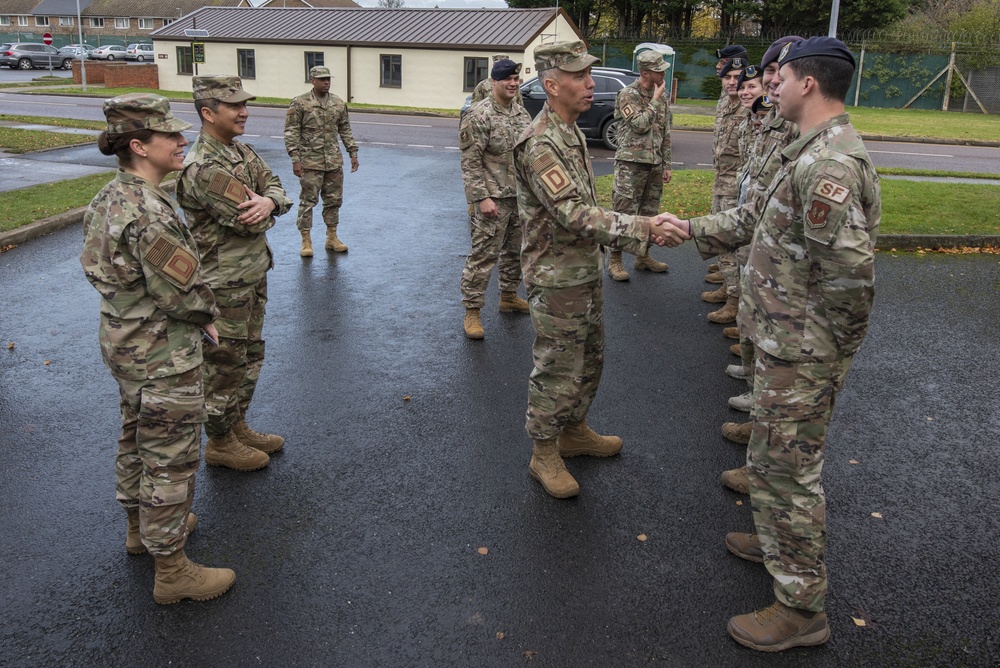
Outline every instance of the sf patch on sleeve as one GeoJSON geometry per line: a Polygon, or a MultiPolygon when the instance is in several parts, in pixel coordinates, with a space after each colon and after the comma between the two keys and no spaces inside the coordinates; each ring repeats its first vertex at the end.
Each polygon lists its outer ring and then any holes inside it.
{"type": "Polygon", "coordinates": [[[805,232],[807,237],[825,244],[830,243],[847,214],[850,204],[851,191],[849,187],[827,177],[822,177],[817,182],[810,194],[810,201],[806,204],[805,217],[805,232]]]}
{"type": "Polygon", "coordinates": [[[558,199],[573,189],[573,184],[563,168],[550,153],[544,153],[531,163],[531,168],[538,176],[553,199],[558,199]]]}
{"type": "Polygon", "coordinates": [[[192,281],[198,269],[198,258],[185,248],[176,244],[169,237],[159,236],[146,254],[145,258],[148,263],[159,270],[162,275],[175,285],[182,288],[188,287],[192,281]]]}

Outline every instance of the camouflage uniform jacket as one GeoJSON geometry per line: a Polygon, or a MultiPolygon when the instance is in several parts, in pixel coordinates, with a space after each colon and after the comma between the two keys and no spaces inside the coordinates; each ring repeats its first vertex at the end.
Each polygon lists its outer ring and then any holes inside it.
{"type": "Polygon", "coordinates": [[[177,185],[178,200],[186,214],[201,256],[203,279],[214,288],[232,288],[256,284],[273,265],[271,250],[264,233],[275,224],[275,216],[285,214],[293,204],[286,195],[279,180],[252,147],[235,140],[228,147],[203,130],[185,157],[185,166],[177,185]],[[272,216],[253,224],[245,225],[236,220],[242,211],[236,207],[247,199],[243,184],[258,194],[272,199],[277,204],[272,216]]]}
{"type": "Polygon", "coordinates": [[[765,197],[771,183],[780,166],[782,150],[798,139],[798,129],[795,124],[777,115],[777,106],[763,118],[759,134],[756,137],[750,153],[750,159],[747,170],[750,181],[746,201],[753,204],[758,214],[766,202],[765,197]]]}
{"type": "Polygon", "coordinates": [[[301,163],[303,169],[329,171],[343,168],[343,158],[338,141],[338,135],[350,156],[357,157],[358,146],[353,136],[349,121],[348,111],[345,102],[335,94],[329,93],[324,104],[315,97],[314,90],[293,99],[286,113],[284,132],[284,142],[292,163],[301,163]]]}
{"type": "MultiPolygon", "coordinates": [[[[493,84],[492,78],[488,77],[477,84],[471,96],[470,104],[474,105],[490,96],[492,92],[493,84]]],[[[518,105],[523,106],[523,99],[521,91],[519,87],[514,100],[518,105]]]]}
{"type": "Polygon", "coordinates": [[[513,146],[531,119],[526,110],[515,103],[507,110],[491,96],[473,106],[466,114],[462,121],[460,132],[461,166],[464,185],[467,200],[472,203],[488,198],[512,198],[517,196],[513,157],[513,146]]]}
{"type": "Polygon", "coordinates": [[[713,196],[736,197],[737,193],[737,181],[740,164],[739,143],[739,125],[742,117],[738,112],[744,109],[738,99],[727,103],[721,100],[714,128],[713,153],[713,165],[716,171],[712,192],[713,196]]]}
{"type": "Polygon", "coordinates": [[[747,173],[753,156],[752,152],[756,144],[762,128],[761,119],[750,111],[745,109],[739,128],[739,141],[740,163],[739,172],[741,176],[747,173]]]}
{"type": "Polygon", "coordinates": [[[670,127],[670,115],[666,92],[656,101],[652,100],[653,91],[644,90],[638,79],[618,93],[615,104],[614,118],[620,121],[618,139],[619,145],[614,160],[656,165],[664,164],[669,169],[671,158],[670,127]]]}
{"type": "Polygon", "coordinates": [[[825,122],[781,151],[781,165],[768,190],[766,207],[758,223],[749,205],[710,216],[691,219],[692,230],[700,251],[707,257],[733,248],[752,238],[748,262],[741,278],[740,326],[760,349],[780,359],[799,362],[828,362],[852,355],[860,346],[867,329],[874,293],[874,252],[881,212],[879,180],[861,139],[844,113],[825,122]]]}
{"type": "Polygon", "coordinates": [[[576,124],[568,125],[546,104],[522,134],[514,150],[519,214],[524,225],[521,258],[525,283],[542,287],[561,288],[599,281],[602,274],[600,245],[612,246],[634,254],[644,254],[648,246],[649,218],[618,213],[598,207],[593,175],[584,137],[576,124]]]}
{"type": "Polygon", "coordinates": [[[202,363],[201,326],[215,320],[219,313],[212,292],[199,275],[199,259],[194,239],[175,211],[176,204],[163,190],[134,175],[119,171],[115,178],[95,196],[84,217],[84,243],[80,260],[87,278],[102,296],[100,342],[104,361],[116,377],[132,380],[142,380],[172,376],[191,370],[202,363]]]}

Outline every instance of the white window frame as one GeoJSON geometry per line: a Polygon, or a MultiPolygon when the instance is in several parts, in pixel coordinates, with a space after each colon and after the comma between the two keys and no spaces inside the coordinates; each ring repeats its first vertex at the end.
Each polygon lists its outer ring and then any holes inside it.
{"type": "Polygon", "coordinates": [[[59,18],[59,26],[75,26],[74,17],[68,17],[64,16],[59,18]]]}
{"type": "Polygon", "coordinates": [[[90,17],[90,28],[105,28],[105,21],[103,17],[90,17]]]}
{"type": "Polygon", "coordinates": [[[176,20],[175,18],[164,18],[163,20],[163,24],[164,26],[168,25],[176,20]]]}
{"type": "Polygon", "coordinates": [[[25,27],[29,25],[28,16],[24,15],[20,15],[19,17],[18,15],[18,26],[25,27]]]}
{"type": "Polygon", "coordinates": [[[47,27],[50,25],[48,16],[35,16],[35,27],[47,27]]]}
{"type": "Polygon", "coordinates": [[[115,29],[130,29],[130,17],[117,17],[114,19],[115,23],[115,29]]]}
{"type": "Polygon", "coordinates": [[[0,16],[0,25],[4,26],[8,26],[11,25],[11,17],[9,16],[0,16]]]}
{"type": "Polygon", "coordinates": [[[137,18],[137,27],[140,29],[152,30],[155,27],[153,18],[137,18]]]}

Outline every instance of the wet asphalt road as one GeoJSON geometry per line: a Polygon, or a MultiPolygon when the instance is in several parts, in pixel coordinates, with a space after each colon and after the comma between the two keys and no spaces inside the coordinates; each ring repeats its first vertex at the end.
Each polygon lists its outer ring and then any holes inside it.
{"type": "MultiPolygon", "coordinates": [[[[721,422],[740,418],[724,401],[742,387],[721,372],[732,359],[718,327],[705,321],[703,263],[691,247],[655,253],[672,264],[669,276],[638,275],[628,284],[606,284],[607,366],[590,423],[625,438],[624,454],[610,460],[570,460],[583,492],[573,501],[552,500],[526,473],[530,444],[522,428],[532,332],[527,316],[499,314],[494,282],[484,314],[487,339],[471,342],[462,335],[458,283],[469,240],[457,153],[364,148],[361,171],[347,177],[341,230],[351,252],[300,261],[293,211],[270,233],[277,265],[270,275],[266,362],[250,417],[254,426],[285,435],[288,446],[260,473],[201,469],[194,507],[201,521],[186,549],[195,560],[237,570],[235,588],[217,601],[160,607],[151,600],[152,560],[124,553],[125,515],[114,500],[113,455],[118,428],[117,389],[101,362],[97,344],[98,298],[77,264],[81,230],[70,228],[0,255],[0,443],[0,528],[0,666],[519,666],[811,666],[992,666],[1000,662],[1000,617],[996,565],[1000,479],[996,474],[1000,257],[879,254],[875,321],[839,401],[829,441],[826,477],[829,504],[832,641],[824,647],[766,656],[741,648],[725,635],[726,618],[772,602],[764,568],[729,555],[721,541],[726,531],[751,529],[748,504],[716,482],[720,471],[740,465],[743,452],[718,434],[721,422]],[[872,622],[860,629],[851,616],[872,622]]],[[[295,199],[298,189],[284,154],[265,152],[295,199]]]]}

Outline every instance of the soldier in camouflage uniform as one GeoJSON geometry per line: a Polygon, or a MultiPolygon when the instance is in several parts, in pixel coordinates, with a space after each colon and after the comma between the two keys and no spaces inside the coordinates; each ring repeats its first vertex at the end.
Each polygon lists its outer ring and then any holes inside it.
{"type": "Polygon", "coordinates": [[[824,606],[827,591],[825,498],[821,480],[826,435],[836,396],[866,333],[874,296],[874,252],[881,212],[878,177],[860,137],[851,125],[843,103],[854,73],[854,58],[845,45],[832,37],[815,37],[782,47],[777,94],[781,116],[798,124],[801,137],[781,151],[781,165],[766,193],[767,201],[759,222],[745,208],[675,223],[692,234],[705,257],[752,239],[747,267],[743,274],[741,323],[754,346],[753,425],[747,459],[755,534],[730,533],[725,544],[736,556],[763,563],[774,578],[775,603],[764,609],[730,618],[728,631],[741,644],[760,651],[773,651],[825,643],[830,636],[824,606]]]}
{"type": "Polygon", "coordinates": [[[463,325],[466,336],[473,339],[485,338],[479,313],[485,302],[485,293],[492,270],[499,260],[500,312],[529,312],[528,304],[516,294],[521,278],[520,256],[522,229],[517,209],[516,188],[513,159],[513,145],[531,119],[525,109],[513,101],[522,64],[501,58],[492,68],[493,91],[489,97],[473,106],[462,120],[460,131],[461,164],[464,186],[470,212],[471,248],[464,267],[461,281],[462,303],[466,310],[463,325]]]}
{"type": "Polygon", "coordinates": [[[350,157],[352,174],[359,168],[358,147],[351,130],[346,104],[341,98],[330,92],[331,74],[327,67],[317,66],[309,70],[313,89],[309,92],[293,99],[286,115],[284,130],[284,142],[292,163],[293,172],[300,180],[301,191],[297,222],[302,238],[301,257],[311,257],[313,253],[311,241],[312,211],[321,195],[323,202],[323,218],[327,228],[325,249],[345,253],[349,247],[338,238],[339,210],[343,200],[343,159],[338,140],[338,135],[350,157]]]}
{"type": "MultiPolygon", "coordinates": [[[[493,90],[493,78],[487,77],[476,85],[470,99],[470,107],[490,96],[493,90]]],[[[510,60],[508,54],[499,53],[492,56],[492,62],[494,65],[501,60],[510,60]]],[[[515,95],[514,101],[518,106],[523,106],[523,100],[519,85],[515,95]]],[[[520,79],[518,79],[518,84],[520,83],[520,79]]]]}
{"type": "MultiPolygon", "coordinates": [[[[614,118],[619,121],[619,144],[615,157],[615,174],[612,202],[614,211],[633,215],[654,216],[658,214],[664,183],[669,183],[671,172],[670,116],[664,73],[670,66],[657,51],[648,50],[641,53],[637,58],[640,77],[617,94],[614,118]]],[[[626,281],[630,278],[622,263],[621,250],[611,250],[608,274],[616,281],[626,281]]],[[[647,256],[636,256],[634,268],[660,273],[667,271],[668,265],[647,256]]]]}
{"type": "Polygon", "coordinates": [[[181,168],[186,141],[181,132],[192,126],[172,116],[167,99],[153,94],[131,94],[107,100],[103,107],[109,126],[99,139],[99,148],[105,155],[117,155],[120,168],[115,178],[96,195],[84,217],[84,244],[80,260],[87,278],[101,295],[100,342],[104,362],[119,385],[122,428],[116,458],[117,499],[127,512],[126,550],[132,554],[150,553],[155,559],[154,599],[163,605],[187,598],[206,600],[224,594],[236,579],[230,569],[208,569],[188,561],[183,548],[197,521],[191,509],[200,457],[201,424],[205,421],[202,369],[202,335],[213,340],[218,335],[212,323],[219,314],[212,292],[200,277],[198,254],[193,237],[175,212],[175,202],[159,187],[164,176],[181,168]]]}
{"type": "MultiPolygon", "coordinates": [[[[715,124],[713,144],[713,162],[716,172],[713,188],[712,214],[736,207],[738,193],[738,173],[740,164],[739,141],[739,126],[743,116],[743,108],[738,97],[737,86],[740,74],[748,65],[744,57],[735,57],[726,62],[719,71],[726,99],[721,101],[715,124]]],[[[708,314],[708,319],[713,322],[727,324],[735,321],[738,301],[737,287],[738,269],[734,253],[728,252],[719,255],[718,262],[725,282],[718,290],[702,293],[703,300],[710,303],[725,303],[722,308],[708,314]]]]}
{"type": "Polygon", "coordinates": [[[216,323],[220,336],[219,343],[204,350],[208,442],[205,451],[205,463],[245,471],[261,469],[269,463],[268,453],[282,449],[285,440],[279,436],[257,433],[244,420],[264,361],[265,345],[262,334],[267,294],[266,274],[274,264],[265,233],[276,223],[274,217],[288,211],[292,204],[277,178],[253,148],[234,139],[244,133],[248,115],[246,101],[256,99],[244,91],[239,76],[194,76],[193,81],[195,108],[202,120],[202,130],[188,154],[177,187],[178,201],[184,210],[201,256],[203,278],[213,289],[221,314],[216,323]]]}
{"type": "Polygon", "coordinates": [[[541,111],[522,134],[514,150],[519,212],[523,222],[522,264],[536,337],[533,347],[534,368],[530,376],[526,429],[534,444],[529,470],[549,494],[560,499],[577,495],[580,487],[566,469],[562,458],[583,455],[604,457],[617,454],[623,445],[619,437],[598,435],[587,425],[586,418],[602,375],[604,342],[601,245],[641,254],[646,251],[651,232],[663,229],[661,220],[612,212],[597,206],[594,178],[585,139],[575,122],[579,115],[590,108],[594,87],[589,68],[599,60],[589,54],[583,41],[538,46],[534,52],[536,70],[549,98],[541,111]]]}

